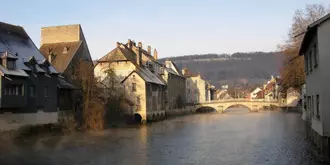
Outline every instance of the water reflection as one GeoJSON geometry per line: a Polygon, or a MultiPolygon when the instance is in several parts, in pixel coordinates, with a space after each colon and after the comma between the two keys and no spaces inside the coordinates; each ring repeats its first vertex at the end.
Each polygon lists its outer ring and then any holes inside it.
{"type": "Polygon", "coordinates": [[[290,165],[313,164],[318,164],[315,158],[311,155],[312,149],[304,139],[304,130],[303,123],[300,119],[298,114],[289,113],[271,112],[251,113],[246,109],[231,109],[224,114],[214,113],[192,115],[173,119],[142,126],[133,126],[129,128],[118,128],[100,132],[80,133],[72,134],[64,136],[45,136],[20,142],[11,140],[3,140],[0,144],[0,165],[13,164],[28,164],[35,165],[48,164],[52,165],[73,164],[96,164],[100,165],[117,164],[165,165],[180,164],[222,164],[271,165],[286,164],[290,165]]]}

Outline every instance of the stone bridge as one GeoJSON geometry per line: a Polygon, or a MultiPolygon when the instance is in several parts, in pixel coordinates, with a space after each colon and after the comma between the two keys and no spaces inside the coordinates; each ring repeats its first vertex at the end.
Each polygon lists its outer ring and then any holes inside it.
{"type": "Polygon", "coordinates": [[[218,112],[224,112],[229,108],[234,106],[239,105],[246,107],[252,112],[258,112],[265,107],[276,106],[274,107],[279,107],[279,104],[277,100],[272,100],[270,101],[262,99],[230,99],[226,100],[215,100],[204,102],[194,104],[195,110],[197,110],[201,108],[206,107],[212,108],[218,112]]]}

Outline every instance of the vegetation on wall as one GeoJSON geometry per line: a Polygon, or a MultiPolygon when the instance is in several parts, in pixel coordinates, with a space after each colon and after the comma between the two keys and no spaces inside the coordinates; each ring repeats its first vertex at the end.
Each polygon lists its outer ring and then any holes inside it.
{"type": "Polygon", "coordinates": [[[93,66],[86,62],[81,61],[75,70],[81,86],[82,96],[82,112],[83,128],[86,129],[100,130],[105,128],[109,125],[116,120],[121,117],[120,103],[124,98],[122,88],[117,88],[121,84],[116,80],[114,72],[110,69],[106,71],[106,77],[104,81],[100,82],[94,77],[94,73],[89,71],[93,69],[93,66]]]}

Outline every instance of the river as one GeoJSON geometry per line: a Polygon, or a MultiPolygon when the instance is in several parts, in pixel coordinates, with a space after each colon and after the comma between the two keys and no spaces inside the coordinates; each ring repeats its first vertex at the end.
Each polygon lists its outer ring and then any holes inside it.
{"type": "Polygon", "coordinates": [[[21,164],[38,165],[130,165],[178,165],[182,164],[195,165],[315,165],[320,164],[313,155],[314,150],[305,139],[304,123],[300,118],[300,114],[294,113],[272,112],[249,113],[247,109],[237,108],[232,108],[226,113],[222,114],[216,113],[198,114],[175,118],[142,126],[133,126],[129,128],[121,128],[111,129],[102,132],[84,133],[78,133],[62,136],[45,136],[37,138],[33,140],[30,139],[23,142],[5,140],[0,143],[0,165],[12,164],[17,165],[21,164]]]}

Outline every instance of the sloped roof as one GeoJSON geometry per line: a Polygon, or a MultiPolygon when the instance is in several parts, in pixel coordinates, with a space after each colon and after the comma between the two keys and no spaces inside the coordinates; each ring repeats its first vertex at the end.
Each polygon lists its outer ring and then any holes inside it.
{"type": "MultiPolygon", "coordinates": [[[[16,64],[16,70],[12,71],[13,70],[7,70],[6,68],[2,67],[0,71],[4,74],[12,75],[17,76],[22,76],[26,77],[27,75],[24,70],[30,70],[24,63],[27,59],[31,59],[33,57],[36,61],[41,61],[45,60],[44,56],[43,56],[29,37],[23,28],[19,26],[7,24],[7,23],[0,22],[0,52],[9,52],[12,56],[16,56],[17,59],[15,60],[16,64]]],[[[49,69],[52,73],[56,74],[58,73],[52,65],[51,66],[50,64],[49,69]]],[[[38,65],[37,63],[36,66],[38,65]]]]}
{"type": "Polygon", "coordinates": [[[121,81],[121,83],[125,82],[129,76],[133,73],[137,73],[145,82],[157,84],[162,85],[167,85],[164,82],[151,72],[147,69],[143,68],[137,68],[137,69],[133,71],[121,81]]]}
{"type": "Polygon", "coordinates": [[[60,82],[58,86],[59,88],[66,89],[76,89],[73,85],[65,81],[63,77],[58,77],[59,82],[60,82]]]}
{"type": "Polygon", "coordinates": [[[50,54],[54,55],[54,57],[51,62],[54,67],[55,67],[57,71],[63,73],[67,68],[74,56],[76,54],[82,43],[82,41],[76,41],[74,42],[69,42],[51,43],[43,44],[40,48],[40,52],[42,53],[44,57],[48,59],[48,57],[50,54]],[[66,52],[65,50],[66,48],[66,52]]]}
{"type": "Polygon", "coordinates": [[[318,26],[325,22],[326,21],[330,19],[330,13],[321,18],[316,21],[308,26],[302,42],[300,47],[299,54],[299,55],[303,55],[303,53],[307,50],[308,46],[313,38],[313,37],[317,31],[318,26]]]}
{"type": "Polygon", "coordinates": [[[181,73],[181,69],[180,71],[176,64],[172,61],[168,60],[166,60],[164,66],[165,64],[165,70],[172,74],[179,76],[184,77],[181,73]],[[172,64],[168,67],[167,63],[168,63],[172,64]]]}
{"type": "Polygon", "coordinates": [[[131,72],[127,77],[122,80],[123,83],[129,75],[134,72],[135,72],[141,76],[146,82],[153,83],[161,85],[165,85],[164,81],[159,77],[153,73],[147,68],[141,65],[138,65],[136,62],[136,55],[133,50],[129,49],[125,44],[117,43],[120,45],[111,51],[106,55],[99,59],[98,62],[108,62],[124,60],[128,60],[133,64],[136,66],[136,70],[131,72]],[[118,56],[118,53],[120,53],[124,56],[118,56]]]}

